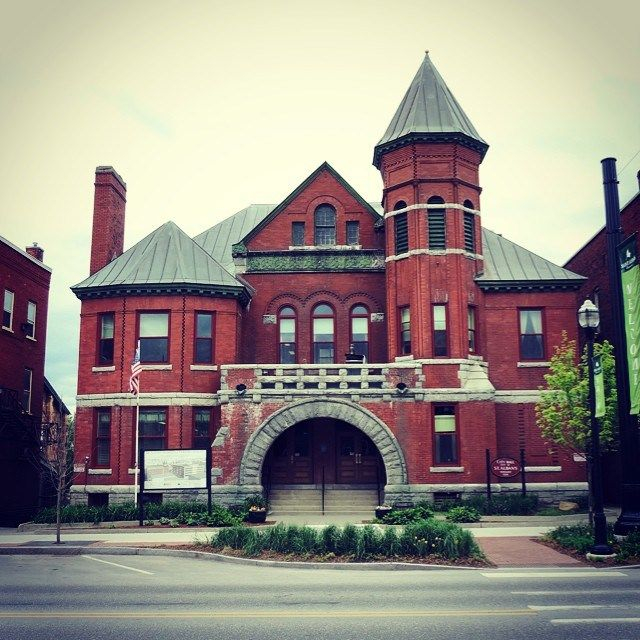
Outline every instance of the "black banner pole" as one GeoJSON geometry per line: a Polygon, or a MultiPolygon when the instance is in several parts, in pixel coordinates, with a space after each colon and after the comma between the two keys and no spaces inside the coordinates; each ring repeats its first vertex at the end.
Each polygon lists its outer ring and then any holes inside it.
{"type": "Polygon", "coordinates": [[[521,492],[522,492],[522,496],[526,496],[526,488],[525,465],[525,449],[521,447],[520,452],[521,478],[522,487],[521,492]]]}
{"type": "Polygon", "coordinates": [[[210,447],[207,451],[206,462],[207,483],[208,501],[208,515],[211,515],[212,509],[212,495],[211,472],[211,450],[210,447]]]}
{"type": "Polygon", "coordinates": [[[139,526],[143,527],[144,519],[144,451],[141,451],[139,455],[139,472],[138,476],[140,484],[139,483],[138,504],[139,526]]]}
{"type": "Polygon", "coordinates": [[[491,481],[490,458],[490,450],[486,449],[485,453],[486,469],[486,494],[488,503],[492,502],[491,501],[491,481]]]}

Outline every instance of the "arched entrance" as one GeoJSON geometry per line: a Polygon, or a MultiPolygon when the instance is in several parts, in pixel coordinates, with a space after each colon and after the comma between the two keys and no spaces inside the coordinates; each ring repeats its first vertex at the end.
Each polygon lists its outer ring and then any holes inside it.
{"type": "MultiPolygon", "coordinates": [[[[407,481],[406,463],[400,445],[388,427],[376,416],[366,409],[355,403],[343,400],[316,400],[312,399],[289,405],[270,416],[251,436],[244,451],[240,466],[240,485],[262,485],[264,466],[272,446],[290,427],[313,428],[318,425],[333,425],[334,455],[338,454],[342,444],[344,456],[352,459],[351,467],[355,466],[356,454],[365,455],[368,467],[371,450],[369,442],[374,446],[381,461],[382,481],[392,485],[405,485],[407,481]]],[[[281,443],[291,458],[291,440],[295,440],[297,431],[293,428],[281,443]]],[[[314,481],[317,477],[317,467],[314,462],[312,472],[300,465],[300,473],[304,473],[314,481]]],[[[339,463],[336,458],[335,477],[344,478],[349,471],[346,464],[342,471],[338,470],[339,463]]],[[[319,435],[317,441],[318,450],[323,443],[319,435]]],[[[328,449],[329,441],[325,440],[328,455],[332,455],[328,449]]],[[[310,446],[317,446],[310,442],[310,446]]]]}
{"type": "Polygon", "coordinates": [[[364,432],[343,421],[327,418],[315,418],[298,423],[288,428],[276,438],[267,453],[262,470],[262,486],[295,485],[373,485],[377,487],[386,484],[385,472],[381,455],[373,441],[364,432]]]}

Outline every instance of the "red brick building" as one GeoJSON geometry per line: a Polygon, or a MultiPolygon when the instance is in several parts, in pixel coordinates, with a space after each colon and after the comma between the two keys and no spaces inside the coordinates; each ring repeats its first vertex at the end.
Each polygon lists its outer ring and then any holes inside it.
{"type": "MultiPolygon", "coordinates": [[[[75,487],[75,499],[96,502],[133,497],[136,399],[128,390],[130,364],[138,339],[141,350],[139,445],[141,449],[211,447],[215,499],[232,503],[255,491],[324,486],[379,489],[388,503],[484,490],[486,455],[516,457],[526,449],[529,488],[547,496],[585,492],[585,465],[562,451],[552,450],[540,439],[533,411],[553,347],[560,342],[562,330],[576,337],[577,292],[584,279],[481,227],[479,166],[488,149],[427,56],[374,153],[374,165],[381,171],[384,187],[380,204],[367,202],[326,162],[277,205],[252,205],[191,239],[170,221],[123,253],[125,184],[111,167],[97,168],[90,276],[72,289],[82,301],[75,460],[91,459],[83,485],[75,487]]],[[[493,482],[495,491],[519,489],[519,479],[493,482]]]]}
{"type": "Polygon", "coordinates": [[[37,464],[45,382],[44,371],[48,300],[51,270],[43,264],[43,250],[35,244],[24,251],[0,236],[0,292],[3,302],[2,324],[0,330],[0,525],[12,526],[27,519],[39,504],[40,476],[37,464]]]}

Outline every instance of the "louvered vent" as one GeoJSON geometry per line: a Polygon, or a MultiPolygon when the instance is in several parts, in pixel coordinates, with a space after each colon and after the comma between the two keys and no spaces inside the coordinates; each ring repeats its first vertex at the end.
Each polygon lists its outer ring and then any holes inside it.
{"type": "Polygon", "coordinates": [[[475,233],[474,214],[464,212],[464,247],[467,252],[475,253],[475,233]]]}
{"type": "Polygon", "coordinates": [[[396,214],[394,218],[395,242],[395,255],[406,253],[408,250],[408,228],[407,213],[396,214]]]}
{"type": "Polygon", "coordinates": [[[446,248],[445,218],[445,214],[444,210],[429,210],[428,215],[429,250],[441,250],[446,248]]]}

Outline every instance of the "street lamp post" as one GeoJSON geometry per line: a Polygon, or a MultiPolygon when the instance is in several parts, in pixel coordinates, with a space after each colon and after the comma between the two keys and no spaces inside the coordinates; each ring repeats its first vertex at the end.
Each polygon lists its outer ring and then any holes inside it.
{"type": "Polygon", "coordinates": [[[603,508],[603,501],[602,478],[600,448],[600,429],[598,421],[595,415],[595,396],[594,373],[594,336],[600,320],[598,307],[591,300],[587,299],[580,308],[578,312],[578,322],[585,331],[587,339],[588,381],[589,403],[589,410],[591,433],[591,483],[593,499],[594,545],[591,550],[591,554],[601,556],[613,556],[613,550],[607,543],[607,523],[603,508]]]}

